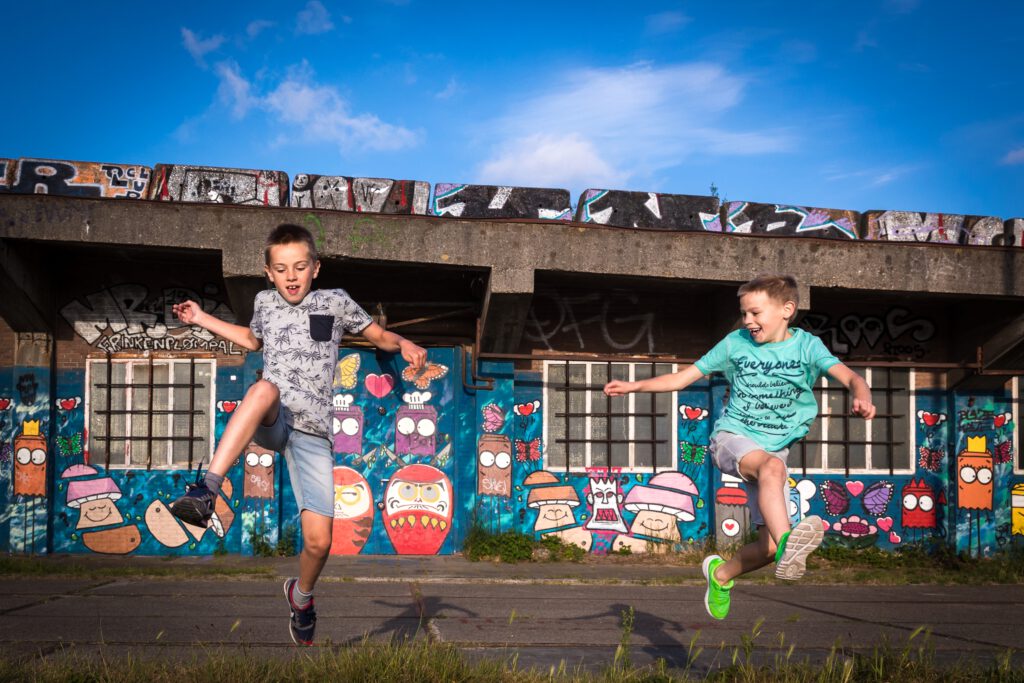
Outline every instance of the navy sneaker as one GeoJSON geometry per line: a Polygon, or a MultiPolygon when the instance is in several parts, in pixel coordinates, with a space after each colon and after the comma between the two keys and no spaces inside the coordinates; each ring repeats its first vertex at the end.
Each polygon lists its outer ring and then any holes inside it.
{"type": "Polygon", "coordinates": [[[316,624],[316,613],[312,597],[308,606],[302,610],[295,607],[292,598],[292,592],[296,587],[298,578],[288,578],[284,583],[284,592],[290,611],[290,619],[289,628],[293,642],[297,645],[312,646],[316,624]]]}
{"type": "Polygon", "coordinates": [[[197,466],[196,483],[187,484],[185,494],[170,504],[170,513],[187,524],[207,528],[214,513],[216,500],[216,494],[207,487],[204,481],[199,480],[201,469],[197,466]]]}

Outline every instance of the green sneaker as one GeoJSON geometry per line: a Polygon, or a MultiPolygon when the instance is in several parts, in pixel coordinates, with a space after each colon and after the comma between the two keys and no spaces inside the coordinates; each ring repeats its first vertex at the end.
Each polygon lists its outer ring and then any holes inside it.
{"type": "Polygon", "coordinates": [[[725,619],[729,611],[731,602],[730,591],[735,582],[731,580],[726,584],[722,585],[714,577],[714,573],[719,565],[724,564],[724,560],[719,555],[710,555],[704,559],[702,566],[703,574],[707,581],[707,588],[704,598],[705,609],[712,618],[720,620],[725,619]]]}
{"type": "Polygon", "coordinates": [[[824,535],[822,521],[819,517],[812,515],[800,521],[791,531],[784,534],[778,545],[776,556],[776,567],[775,574],[777,578],[785,580],[796,580],[802,577],[806,570],[806,561],[808,556],[820,546],[824,535]]]}

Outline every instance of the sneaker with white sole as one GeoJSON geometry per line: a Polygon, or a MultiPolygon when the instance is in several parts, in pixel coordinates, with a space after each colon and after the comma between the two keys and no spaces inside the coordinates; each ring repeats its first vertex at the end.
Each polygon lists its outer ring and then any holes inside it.
{"type": "Polygon", "coordinates": [[[293,592],[297,586],[298,578],[288,578],[284,583],[284,593],[290,609],[290,617],[289,628],[292,639],[296,645],[307,646],[312,646],[316,625],[316,613],[312,597],[305,608],[300,609],[295,606],[292,598],[293,592]]]}
{"type": "Polygon", "coordinates": [[[724,564],[724,559],[717,555],[710,555],[703,560],[702,570],[707,583],[707,587],[704,598],[705,609],[712,618],[720,620],[725,619],[729,611],[731,602],[730,590],[734,585],[734,581],[730,580],[726,584],[722,584],[714,577],[714,573],[718,566],[724,564]]]}
{"type": "Polygon", "coordinates": [[[821,545],[824,533],[821,518],[812,515],[802,520],[789,532],[783,536],[776,553],[776,565],[775,574],[777,578],[785,580],[796,580],[802,577],[806,570],[806,563],[808,556],[821,545]]]}

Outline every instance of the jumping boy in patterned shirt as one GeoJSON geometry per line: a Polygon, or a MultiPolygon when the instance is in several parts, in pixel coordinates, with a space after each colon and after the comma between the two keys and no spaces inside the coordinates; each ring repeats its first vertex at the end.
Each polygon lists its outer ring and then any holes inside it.
{"type": "Polygon", "coordinates": [[[203,482],[188,486],[185,494],[171,505],[171,513],[188,523],[205,527],[211,518],[218,492],[229,468],[250,441],[284,455],[300,512],[303,546],[299,559],[299,577],[286,579],[284,589],[290,610],[290,633],[295,644],[312,645],[316,620],[312,592],[330,550],[334,509],[333,456],[330,431],[334,371],[342,334],[359,334],[384,351],[398,353],[417,370],[424,366],[427,351],[397,334],[384,330],[341,289],[311,290],[320,268],[316,246],[311,233],[303,227],[284,223],[271,232],[265,244],[265,273],[275,288],[262,291],[255,297],[254,312],[249,328],[231,324],[207,314],[192,300],[172,306],[182,323],[197,325],[251,351],[264,350],[264,370],[261,378],[248,391],[225,428],[203,482]]]}
{"type": "Polygon", "coordinates": [[[715,464],[721,472],[742,478],[747,489],[752,523],[759,528],[758,541],[745,545],[728,562],[715,554],[704,559],[703,570],[707,583],[705,605],[710,617],[723,620],[728,613],[733,579],[776,561],[775,576],[792,581],[804,575],[807,557],[820,545],[823,537],[822,520],[816,516],[809,516],[790,529],[787,504],[787,460],[789,446],[805,436],[818,411],[813,386],[824,373],[845,386],[853,395],[852,412],[870,420],[876,415],[867,382],[836,359],[818,338],[798,328],[789,328],[798,308],[797,282],[791,276],[760,276],[740,287],[738,292],[743,328],[732,332],[695,363],[677,372],[635,382],[611,381],[603,391],[612,397],[635,392],[679,391],[713,372],[723,372],[730,386],[730,401],[714,425],[710,449],[715,464]]]}

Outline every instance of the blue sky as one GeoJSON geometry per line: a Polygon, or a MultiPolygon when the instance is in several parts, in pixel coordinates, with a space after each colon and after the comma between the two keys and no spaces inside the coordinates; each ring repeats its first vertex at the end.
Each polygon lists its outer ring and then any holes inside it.
{"type": "Polygon", "coordinates": [[[183,163],[357,176],[566,188],[577,198],[588,187],[705,195],[713,181],[727,199],[863,210],[877,208],[1024,217],[1024,2],[897,0],[790,2],[522,2],[506,4],[412,0],[261,2],[246,3],[4,3],[0,13],[0,39],[7,56],[0,110],[0,156],[30,156],[142,164],[183,163]]]}

